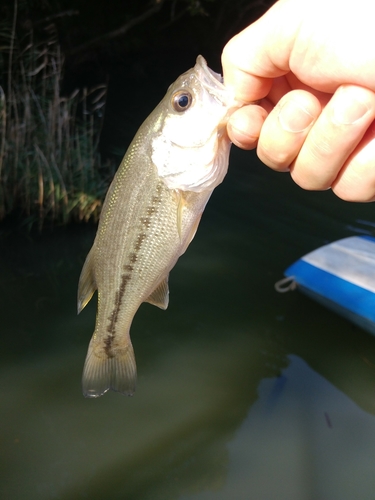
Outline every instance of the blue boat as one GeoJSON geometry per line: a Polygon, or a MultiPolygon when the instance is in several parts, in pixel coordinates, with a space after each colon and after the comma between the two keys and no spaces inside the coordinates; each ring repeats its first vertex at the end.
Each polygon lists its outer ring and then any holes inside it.
{"type": "Polygon", "coordinates": [[[313,299],[346,318],[370,333],[375,334],[375,238],[370,236],[354,236],[339,240],[319,248],[304,256],[287,268],[283,274],[287,277],[274,285],[276,289],[281,292],[296,288],[313,299]]]}

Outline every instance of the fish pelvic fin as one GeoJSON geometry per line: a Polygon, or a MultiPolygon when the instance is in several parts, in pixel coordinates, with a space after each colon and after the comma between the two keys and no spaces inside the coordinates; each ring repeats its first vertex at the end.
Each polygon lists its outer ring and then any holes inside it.
{"type": "Polygon", "coordinates": [[[96,398],[101,396],[111,389],[124,395],[131,396],[135,392],[137,372],[135,358],[133,348],[131,343],[127,344],[126,348],[117,349],[113,356],[108,356],[103,352],[99,354],[95,352],[95,348],[91,341],[83,369],[82,384],[83,395],[87,398],[96,398]]]}
{"type": "Polygon", "coordinates": [[[145,301],[160,308],[164,310],[167,309],[169,301],[169,293],[168,280],[169,274],[156,288],[145,301]]]}
{"type": "Polygon", "coordinates": [[[94,276],[93,267],[93,254],[92,249],[88,255],[82,269],[79,281],[78,289],[77,308],[78,314],[81,312],[91,299],[93,295],[97,288],[94,276]]]}

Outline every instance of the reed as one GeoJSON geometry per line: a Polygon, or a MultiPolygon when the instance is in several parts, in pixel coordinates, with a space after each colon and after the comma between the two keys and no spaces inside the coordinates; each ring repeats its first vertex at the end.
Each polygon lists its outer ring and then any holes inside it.
{"type": "Polygon", "coordinates": [[[29,224],[38,223],[41,229],[46,220],[65,224],[72,219],[81,220],[98,219],[111,168],[101,165],[98,147],[107,86],[101,85],[91,89],[76,90],[68,96],[60,96],[60,90],[63,73],[64,60],[53,24],[49,29],[48,34],[43,41],[36,40],[32,29],[20,36],[17,32],[17,2],[15,2],[13,21],[0,27],[0,69],[3,76],[0,88],[0,220],[12,212],[21,212],[29,224]]]}

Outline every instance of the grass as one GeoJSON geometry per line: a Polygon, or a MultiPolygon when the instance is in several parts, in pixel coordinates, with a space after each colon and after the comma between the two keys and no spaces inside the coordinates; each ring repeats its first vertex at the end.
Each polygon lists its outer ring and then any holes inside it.
{"type": "Polygon", "coordinates": [[[40,229],[46,221],[57,223],[66,223],[73,219],[80,220],[98,219],[103,199],[113,168],[101,165],[98,147],[107,86],[101,85],[91,89],[76,90],[68,96],[60,96],[60,90],[63,73],[64,60],[54,27],[50,26],[47,34],[42,41],[37,41],[31,29],[20,37],[17,31],[17,3],[16,1],[13,20],[0,26],[0,67],[3,77],[0,88],[0,220],[15,211],[20,212],[29,225],[37,222],[40,229]]]}

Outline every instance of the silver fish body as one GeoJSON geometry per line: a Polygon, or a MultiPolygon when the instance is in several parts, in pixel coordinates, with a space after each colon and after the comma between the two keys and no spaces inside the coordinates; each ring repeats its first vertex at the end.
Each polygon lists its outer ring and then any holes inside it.
{"type": "Polygon", "coordinates": [[[165,97],[141,126],[129,147],[108,191],[103,207],[96,238],[81,272],[78,293],[78,313],[83,309],[97,288],[98,292],[98,305],[95,330],[89,345],[82,378],[83,393],[87,397],[98,397],[110,389],[129,395],[134,392],[136,383],[136,365],[129,331],[134,315],[142,302],[148,302],[166,310],[168,304],[168,274],[193,238],[206,204],[213,190],[223,179],[227,171],[230,143],[225,131],[228,112],[234,105],[231,93],[224,87],[219,76],[208,68],[203,57],[199,56],[195,67],[182,75],[169,88],[165,97]]]}

